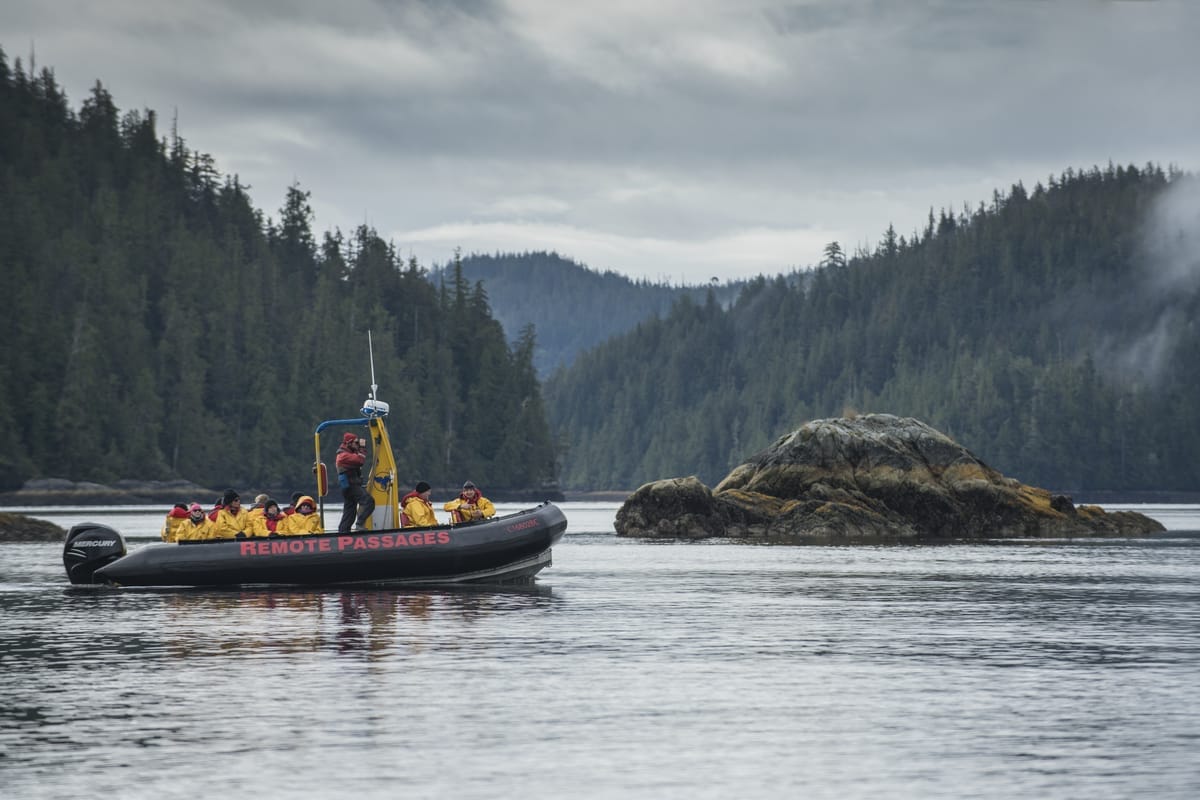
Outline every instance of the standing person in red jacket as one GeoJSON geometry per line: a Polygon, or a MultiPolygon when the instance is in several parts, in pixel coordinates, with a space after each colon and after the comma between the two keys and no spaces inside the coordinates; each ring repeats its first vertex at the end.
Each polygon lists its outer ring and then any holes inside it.
{"type": "Polygon", "coordinates": [[[357,530],[365,529],[365,520],[373,513],[375,506],[374,498],[364,489],[363,468],[366,457],[365,449],[366,441],[348,432],[343,435],[343,440],[337,451],[335,464],[344,500],[343,512],[338,529],[341,534],[350,532],[352,523],[357,530]]]}

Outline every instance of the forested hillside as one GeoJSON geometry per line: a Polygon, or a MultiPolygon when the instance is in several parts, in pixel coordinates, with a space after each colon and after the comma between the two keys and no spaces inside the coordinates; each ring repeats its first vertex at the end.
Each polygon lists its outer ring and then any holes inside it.
{"type": "MultiPolygon", "coordinates": [[[[667,312],[682,295],[703,299],[710,287],[720,303],[730,304],[742,287],[741,281],[709,287],[679,286],[635,280],[611,271],[597,272],[553,253],[529,252],[518,254],[472,255],[461,258],[462,273],[470,282],[482,281],[494,314],[511,336],[516,336],[529,325],[534,325],[537,333],[534,364],[541,376],[546,377],[557,368],[571,364],[579,353],[631,328],[639,322],[667,312]]],[[[434,277],[454,267],[433,269],[434,277]]]]}
{"type": "Polygon", "coordinates": [[[98,83],[76,113],[48,70],[32,76],[0,54],[0,269],[5,292],[0,330],[0,490],[30,477],[54,476],[80,480],[181,477],[211,486],[311,486],[312,430],[320,419],[354,417],[371,384],[366,331],[372,331],[379,396],[391,404],[390,424],[402,481],[449,485],[469,477],[488,489],[542,487],[555,481],[555,457],[532,359],[536,343],[529,332],[510,347],[483,294],[454,271],[436,287],[415,260],[406,263],[371,228],[315,234],[308,193],[292,187],[275,219],[263,218],[236,177],[222,176],[210,156],[188,148],[177,131],[162,137],[153,111],[119,113],[112,96],[98,83]]]}
{"type": "Polygon", "coordinates": [[[954,437],[996,468],[1027,482],[1058,489],[1200,490],[1200,338],[1198,306],[1200,206],[1196,178],[1148,167],[1109,167],[1062,174],[1028,191],[1020,185],[971,211],[931,213],[927,227],[905,238],[889,228],[876,250],[848,259],[835,242],[805,288],[782,279],[752,281],[728,312],[715,302],[681,301],[666,318],[643,323],[626,335],[581,357],[545,385],[552,421],[571,445],[562,476],[566,487],[629,488],[651,479],[695,474],[712,486],[740,461],[806,420],[857,412],[886,412],[920,418],[954,437]]]}

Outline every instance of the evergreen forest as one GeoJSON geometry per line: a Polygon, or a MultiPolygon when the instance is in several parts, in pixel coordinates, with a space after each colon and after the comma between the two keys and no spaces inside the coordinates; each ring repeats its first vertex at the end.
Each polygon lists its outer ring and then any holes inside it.
{"type": "Polygon", "coordinates": [[[1192,410],[1200,405],[1200,180],[1174,169],[1112,165],[1066,171],[1028,189],[1020,183],[971,209],[931,211],[924,227],[901,236],[890,225],[873,248],[848,253],[834,241],[813,269],[733,284],[675,288],[592,271],[552,253],[475,255],[427,270],[368,227],[317,233],[307,191],[292,185],[274,217],[254,208],[248,189],[147,111],[121,111],[99,81],[75,111],[49,69],[33,74],[0,53],[0,271],[6,291],[0,323],[0,492],[36,476],[98,481],[181,478],[209,486],[292,488],[312,485],[312,430],[321,419],[354,417],[371,385],[366,335],[371,332],[379,397],[392,405],[389,420],[402,482],[451,486],[469,477],[487,490],[629,490],[648,480],[694,474],[713,486],[736,464],[809,419],[873,412],[917,417],[949,434],[1008,476],[1059,491],[1200,491],[1200,424],[1192,410]]]}
{"type": "MultiPolygon", "coordinates": [[[[50,70],[30,74],[0,53],[0,267],[5,291],[0,337],[0,491],[18,487],[26,478],[51,476],[82,480],[185,478],[207,486],[311,487],[314,430],[320,420],[355,417],[372,384],[367,335],[371,332],[379,397],[391,404],[389,423],[402,482],[453,486],[470,477],[486,490],[553,488],[558,464],[533,363],[536,342],[532,327],[516,334],[511,345],[480,284],[472,284],[453,266],[436,284],[414,259],[407,262],[371,228],[316,234],[308,192],[290,187],[276,218],[263,217],[236,176],[223,176],[210,156],[189,148],[176,129],[162,136],[153,111],[120,113],[111,95],[98,81],[76,112],[50,70]]],[[[323,459],[332,464],[335,435],[323,459]]]]}
{"type": "Polygon", "coordinates": [[[582,357],[546,382],[546,399],[553,423],[570,445],[561,475],[564,488],[631,488],[658,478],[695,475],[712,487],[735,465],[810,419],[876,412],[916,417],[947,433],[997,469],[1021,481],[1057,490],[1200,491],[1200,225],[1200,187],[1195,177],[1151,164],[1143,167],[1109,165],[1055,175],[1029,190],[1019,184],[973,208],[929,214],[927,225],[905,237],[889,227],[873,250],[848,253],[835,241],[803,282],[782,276],[751,281],[728,309],[711,297],[697,303],[684,296],[664,318],[652,319],[582,357]]]}

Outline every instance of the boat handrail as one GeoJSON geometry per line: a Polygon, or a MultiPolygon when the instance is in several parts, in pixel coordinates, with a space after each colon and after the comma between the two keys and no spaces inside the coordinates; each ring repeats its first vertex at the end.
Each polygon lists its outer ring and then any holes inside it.
{"type": "Polygon", "coordinates": [[[370,424],[371,418],[365,417],[360,418],[327,420],[319,423],[315,430],[316,435],[320,433],[327,428],[336,425],[361,425],[366,426],[370,424]]]}

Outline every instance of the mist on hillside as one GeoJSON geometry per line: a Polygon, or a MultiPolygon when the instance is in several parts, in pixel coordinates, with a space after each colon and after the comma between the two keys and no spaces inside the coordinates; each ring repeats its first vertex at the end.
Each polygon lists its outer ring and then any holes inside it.
{"type": "Polygon", "coordinates": [[[1127,292],[1106,302],[1119,307],[1124,317],[1136,316],[1143,331],[1131,339],[1124,337],[1120,343],[1106,338],[1097,347],[1097,362],[1122,382],[1155,385],[1170,368],[1180,338],[1193,323],[1190,311],[1200,285],[1200,180],[1186,175],[1176,179],[1149,205],[1138,250],[1134,257],[1139,263],[1141,280],[1129,286],[1127,292]]]}

